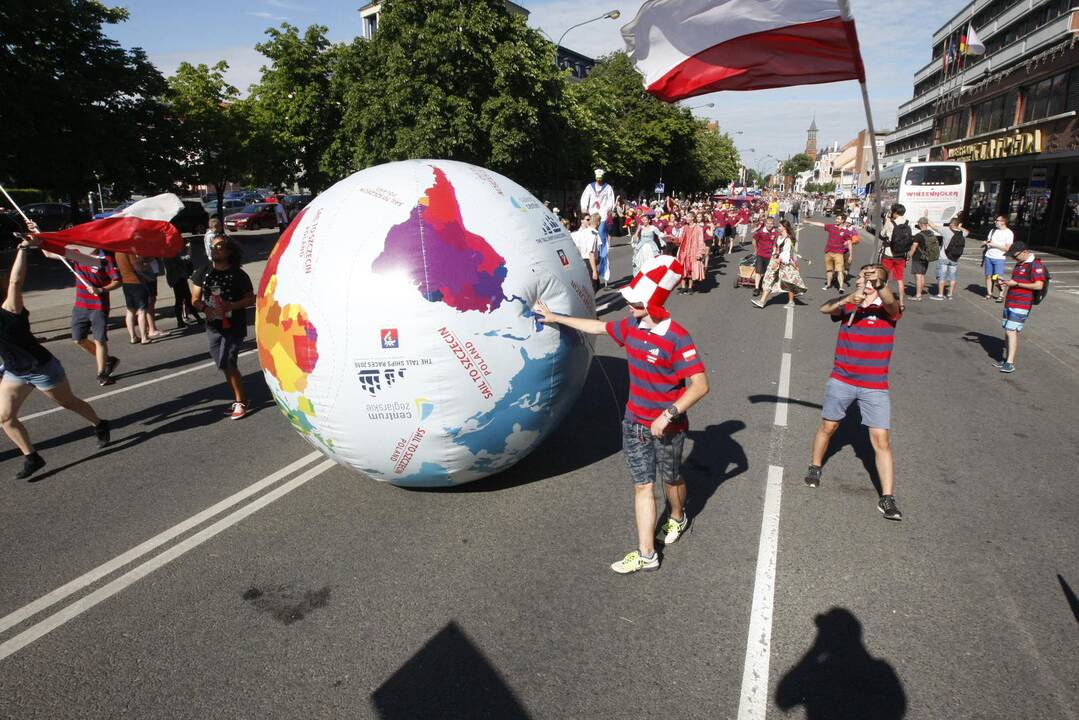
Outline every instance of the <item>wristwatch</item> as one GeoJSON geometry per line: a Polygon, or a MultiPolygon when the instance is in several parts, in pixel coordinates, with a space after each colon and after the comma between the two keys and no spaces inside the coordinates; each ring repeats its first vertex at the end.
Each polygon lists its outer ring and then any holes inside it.
{"type": "Polygon", "coordinates": [[[679,410],[676,405],[673,404],[665,410],[665,414],[666,414],[669,420],[673,421],[677,419],[681,414],[679,410]]]}

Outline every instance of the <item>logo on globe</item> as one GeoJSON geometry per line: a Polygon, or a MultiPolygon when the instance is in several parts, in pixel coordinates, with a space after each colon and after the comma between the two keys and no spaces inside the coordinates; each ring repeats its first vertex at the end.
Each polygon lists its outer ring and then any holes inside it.
{"type": "Polygon", "coordinates": [[[386,368],[381,370],[377,369],[367,369],[359,371],[358,377],[361,386],[372,398],[381,390],[383,386],[390,387],[398,380],[403,380],[406,372],[405,368],[386,368]]]}
{"type": "Polygon", "coordinates": [[[381,347],[384,349],[395,349],[399,347],[398,332],[398,328],[380,329],[381,343],[381,347]]]}
{"type": "Polygon", "coordinates": [[[559,234],[563,231],[563,227],[552,213],[544,216],[543,221],[542,230],[544,237],[547,237],[559,234]]]}
{"type": "Polygon", "coordinates": [[[568,269],[570,263],[569,259],[566,254],[562,249],[558,249],[557,253],[561,263],[564,269],[568,269]]]}

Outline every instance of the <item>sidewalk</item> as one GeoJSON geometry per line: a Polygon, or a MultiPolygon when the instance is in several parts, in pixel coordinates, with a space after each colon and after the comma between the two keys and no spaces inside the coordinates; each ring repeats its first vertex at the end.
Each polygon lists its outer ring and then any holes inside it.
{"type": "MultiPolygon", "coordinates": [[[[1023,353],[1030,350],[1024,347],[1024,341],[1029,345],[1031,341],[1068,369],[1079,372],[1079,323],[1075,322],[1079,314],[1079,260],[1036,250],[1035,255],[1046,265],[1051,277],[1049,293],[1043,303],[1033,308],[1029,321],[1022,333],[1017,364],[1021,361],[1023,353]]],[[[960,263],[957,301],[972,303],[986,318],[985,326],[970,329],[977,332],[1003,336],[1001,325],[1002,305],[984,300],[984,280],[980,242],[968,243],[960,263]]],[[[872,249],[876,238],[860,229],[862,240],[857,258],[863,262],[868,256],[862,248],[872,249]]],[[[927,287],[936,292],[935,268],[931,265],[927,278],[927,287]]],[[[1010,277],[1015,262],[1009,260],[1004,277],[1010,277]]],[[[823,228],[824,222],[814,219],[803,223],[823,228]]],[[[913,278],[907,273],[908,293],[913,294],[913,278]]]]}

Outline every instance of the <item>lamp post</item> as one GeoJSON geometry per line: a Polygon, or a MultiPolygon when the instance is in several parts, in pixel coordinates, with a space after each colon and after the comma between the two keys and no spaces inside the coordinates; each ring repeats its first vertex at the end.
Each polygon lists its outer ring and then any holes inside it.
{"type": "Polygon", "coordinates": [[[574,29],[590,23],[604,19],[610,19],[614,20],[619,18],[621,14],[619,10],[612,10],[600,16],[575,24],[566,29],[559,38],[555,46],[556,53],[555,62],[557,66],[558,60],[557,55],[558,49],[561,45],[563,39],[570,31],[574,29]]]}
{"type": "Polygon", "coordinates": [[[695,109],[706,108],[714,108],[716,103],[712,103],[708,103],[694,106],[685,107],[683,108],[691,111],[695,109]]]}

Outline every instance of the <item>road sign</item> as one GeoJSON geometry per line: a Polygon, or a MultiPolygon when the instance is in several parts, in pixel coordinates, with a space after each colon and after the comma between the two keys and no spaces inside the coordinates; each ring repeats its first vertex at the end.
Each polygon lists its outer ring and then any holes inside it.
{"type": "Polygon", "coordinates": [[[665,190],[665,184],[661,182],[656,184],[655,189],[655,194],[660,195],[664,194],[665,190]]]}

